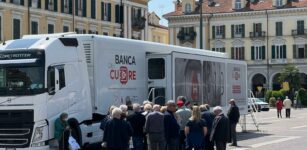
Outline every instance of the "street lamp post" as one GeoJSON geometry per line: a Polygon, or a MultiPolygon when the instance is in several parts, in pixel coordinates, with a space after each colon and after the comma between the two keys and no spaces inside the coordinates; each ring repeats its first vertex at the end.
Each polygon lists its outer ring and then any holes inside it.
{"type": "Polygon", "coordinates": [[[202,13],[203,15],[202,10],[202,6],[203,0],[199,0],[199,4],[200,10],[199,8],[200,13],[199,11],[200,15],[200,31],[199,29],[200,33],[200,43],[199,48],[202,49],[203,49],[203,17],[202,13]]]}

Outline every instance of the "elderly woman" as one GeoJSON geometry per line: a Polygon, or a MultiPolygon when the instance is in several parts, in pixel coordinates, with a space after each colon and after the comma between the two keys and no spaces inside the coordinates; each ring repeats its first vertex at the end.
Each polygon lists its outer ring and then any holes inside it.
{"type": "Polygon", "coordinates": [[[119,108],[114,108],[112,112],[112,119],[110,119],[106,124],[103,139],[102,147],[107,148],[105,149],[124,150],[128,150],[129,146],[129,141],[132,135],[132,129],[129,123],[128,123],[124,120],[121,119],[122,114],[122,110],[119,108]]]}

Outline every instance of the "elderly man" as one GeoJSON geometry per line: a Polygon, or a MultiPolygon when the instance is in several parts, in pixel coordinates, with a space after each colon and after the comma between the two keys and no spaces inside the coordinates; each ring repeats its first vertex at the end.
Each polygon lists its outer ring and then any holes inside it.
{"type": "Polygon", "coordinates": [[[153,112],[149,113],[149,114],[147,117],[147,119],[145,125],[145,131],[148,135],[148,140],[150,144],[150,148],[148,149],[155,150],[164,150],[165,148],[165,143],[164,124],[164,116],[160,111],[160,106],[158,105],[154,105],[153,108],[153,112]]]}
{"type": "Polygon", "coordinates": [[[127,120],[131,125],[134,132],[133,133],[132,138],[134,150],[142,150],[144,146],[144,134],[143,130],[146,120],[145,116],[141,114],[141,106],[138,104],[133,104],[133,111],[134,111],[131,115],[127,117],[127,120]]]}
{"type": "Polygon", "coordinates": [[[184,96],[180,96],[177,98],[177,102],[178,110],[177,109],[176,114],[180,119],[180,134],[179,145],[179,149],[182,150],[186,149],[185,142],[186,137],[185,134],[184,130],[187,123],[192,114],[192,111],[188,108],[185,106],[186,102],[186,98],[184,96]]]}
{"type": "Polygon", "coordinates": [[[291,109],[292,103],[292,102],[288,97],[287,95],[286,98],[283,102],[284,107],[286,111],[286,118],[290,118],[291,109]]]}
{"type": "Polygon", "coordinates": [[[102,147],[109,149],[127,150],[129,147],[129,141],[133,131],[129,123],[124,120],[121,119],[122,111],[122,110],[118,108],[114,108],[112,112],[112,119],[108,120],[106,124],[103,137],[102,147]]]}
{"type": "Polygon", "coordinates": [[[226,150],[226,144],[228,140],[229,142],[229,121],[227,117],[223,114],[222,109],[220,106],[215,106],[217,107],[214,107],[213,111],[216,117],[215,118],[213,122],[212,130],[211,133],[210,137],[210,141],[214,141],[216,145],[216,150],[226,150]]]}
{"type": "Polygon", "coordinates": [[[227,116],[228,114],[228,118],[230,122],[231,134],[231,138],[232,142],[231,146],[237,146],[237,141],[236,128],[238,121],[239,123],[240,114],[239,109],[236,104],[234,99],[231,99],[229,102],[230,106],[229,110],[227,116]]]}
{"type": "Polygon", "coordinates": [[[176,105],[175,101],[171,100],[166,103],[167,109],[167,110],[164,115],[164,120],[165,134],[167,145],[167,150],[178,150],[179,148],[179,137],[180,127],[176,119],[175,115],[176,109],[176,105]]]}

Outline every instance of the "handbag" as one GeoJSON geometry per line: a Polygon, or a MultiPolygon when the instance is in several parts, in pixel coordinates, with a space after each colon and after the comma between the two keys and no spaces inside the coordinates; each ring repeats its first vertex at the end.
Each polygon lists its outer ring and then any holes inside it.
{"type": "Polygon", "coordinates": [[[79,150],[80,149],[80,145],[77,143],[76,139],[71,136],[71,133],[68,140],[69,146],[69,150],[79,150]]]}

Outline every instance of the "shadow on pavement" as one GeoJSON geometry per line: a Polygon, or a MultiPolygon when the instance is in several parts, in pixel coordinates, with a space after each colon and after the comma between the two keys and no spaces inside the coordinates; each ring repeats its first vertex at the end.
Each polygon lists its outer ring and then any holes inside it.
{"type": "Polygon", "coordinates": [[[267,136],[271,136],[272,134],[265,133],[261,131],[251,130],[250,130],[246,132],[241,132],[240,134],[240,132],[236,135],[238,135],[238,141],[242,141],[252,139],[259,138],[267,136]]]}

